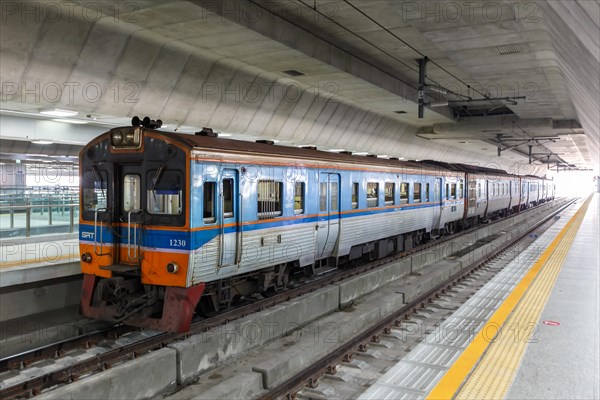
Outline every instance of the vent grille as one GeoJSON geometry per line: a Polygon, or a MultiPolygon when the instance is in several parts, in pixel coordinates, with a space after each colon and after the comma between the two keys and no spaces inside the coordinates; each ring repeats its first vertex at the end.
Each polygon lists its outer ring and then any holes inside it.
{"type": "Polygon", "coordinates": [[[285,70],[287,71],[283,71],[283,73],[287,74],[287,75],[295,77],[298,76],[304,76],[305,74],[299,71],[295,70],[285,70]]]}
{"type": "Polygon", "coordinates": [[[520,53],[522,52],[520,45],[516,44],[508,44],[510,45],[505,45],[497,46],[496,48],[500,55],[504,55],[520,53]]]}

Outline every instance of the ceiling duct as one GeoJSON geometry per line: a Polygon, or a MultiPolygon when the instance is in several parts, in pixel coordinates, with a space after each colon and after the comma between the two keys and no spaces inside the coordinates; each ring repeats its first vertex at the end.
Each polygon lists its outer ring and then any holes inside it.
{"type": "Polygon", "coordinates": [[[505,45],[497,46],[496,48],[500,55],[506,55],[519,53],[523,52],[519,44],[507,44],[509,45],[505,45]]]}

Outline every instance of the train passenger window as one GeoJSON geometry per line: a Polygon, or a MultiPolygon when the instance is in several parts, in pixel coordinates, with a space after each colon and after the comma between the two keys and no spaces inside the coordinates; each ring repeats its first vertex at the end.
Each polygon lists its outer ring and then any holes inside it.
{"type": "Polygon", "coordinates": [[[431,184],[427,183],[425,185],[425,202],[429,202],[430,200],[430,185],[431,184]]]}
{"type": "Polygon", "coordinates": [[[216,211],[215,192],[216,182],[204,182],[203,187],[203,223],[214,223],[216,220],[216,211]]]}
{"type": "Polygon", "coordinates": [[[408,199],[409,193],[409,183],[401,183],[400,192],[400,200],[401,204],[405,204],[408,203],[409,197],[408,199]]]}
{"type": "Polygon", "coordinates": [[[455,199],[457,198],[456,195],[457,184],[455,183],[454,183],[450,185],[450,197],[451,199],[455,199]]]}
{"type": "Polygon", "coordinates": [[[230,218],[234,217],[233,202],[234,184],[234,180],[231,178],[224,178],[223,181],[223,218],[230,218]]]}
{"type": "Polygon", "coordinates": [[[481,197],[482,192],[481,189],[481,183],[477,183],[477,197],[481,197]]]}
{"type": "Polygon", "coordinates": [[[325,182],[321,182],[320,185],[320,192],[319,203],[320,205],[319,210],[323,212],[323,211],[327,211],[327,183],[325,182]]]}
{"type": "Polygon", "coordinates": [[[294,214],[298,215],[304,213],[305,193],[305,182],[295,182],[294,203],[294,214]]]}
{"type": "Polygon", "coordinates": [[[141,186],[141,177],[136,174],[126,174],[123,178],[123,210],[127,212],[140,209],[141,197],[140,184],[141,186]]]}
{"type": "Polygon", "coordinates": [[[393,205],[395,200],[395,183],[390,182],[386,182],[385,184],[384,191],[384,200],[386,205],[393,205]]]}
{"type": "Polygon", "coordinates": [[[83,195],[83,207],[84,211],[95,211],[96,209],[107,208],[107,184],[108,180],[106,171],[101,171],[94,167],[94,169],[86,170],[82,177],[83,195]]]}
{"type": "Polygon", "coordinates": [[[266,219],[282,215],[282,203],[283,183],[270,180],[259,181],[257,194],[258,200],[258,219],[266,219]]]}
{"type": "Polygon", "coordinates": [[[379,184],[374,182],[371,182],[367,183],[367,207],[377,207],[378,205],[379,188],[379,184]]]}
{"type": "Polygon", "coordinates": [[[337,211],[338,209],[338,203],[339,203],[338,199],[339,189],[338,182],[330,182],[330,191],[331,189],[330,196],[330,211],[337,211]]]}
{"type": "Polygon", "coordinates": [[[414,198],[414,203],[418,203],[421,202],[421,183],[414,183],[414,193],[413,200],[414,198]]]}
{"type": "Polygon", "coordinates": [[[433,195],[434,202],[438,202],[440,199],[440,185],[438,181],[437,179],[434,185],[434,197],[433,195]]]}
{"type": "Polygon", "coordinates": [[[355,182],[353,183],[352,184],[352,191],[351,208],[353,209],[357,209],[358,207],[358,202],[359,184],[355,182]]]}
{"type": "Polygon", "coordinates": [[[461,180],[459,185],[458,198],[463,198],[464,196],[464,185],[462,180],[461,180]]]}
{"type": "Polygon", "coordinates": [[[446,198],[447,200],[450,199],[450,184],[448,183],[446,183],[446,198]]]}
{"type": "MultiPolygon", "coordinates": [[[[147,190],[147,209],[150,214],[177,215],[181,214],[183,209],[182,196],[183,177],[181,172],[173,170],[162,171],[162,179],[147,190]]],[[[152,182],[155,178],[157,171],[148,171],[147,182],[152,182]]]]}

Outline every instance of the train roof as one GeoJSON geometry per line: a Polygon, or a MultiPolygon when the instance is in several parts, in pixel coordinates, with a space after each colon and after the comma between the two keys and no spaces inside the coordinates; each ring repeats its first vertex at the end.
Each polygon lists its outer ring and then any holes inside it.
{"type": "Polygon", "coordinates": [[[307,148],[286,146],[229,139],[199,135],[181,134],[171,132],[159,131],[155,131],[157,132],[186,145],[191,148],[196,148],[213,151],[221,151],[229,153],[236,153],[292,159],[304,160],[308,159],[323,162],[332,163],[343,163],[422,170],[425,169],[441,169],[414,161],[403,161],[395,159],[380,158],[325,151],[307,148]]]}
{"type": "MultiPolygon", "coordinates": [[[[494,175],[510,175],[504,170],[458,163],[449,163],[430,160],[420,161],[405,161],[394,159],[379,158],[367,156],[359,156],[346,153],[331,152],[308,148],[285,146],[280,146],[272,144],[245,141],[200,135],[185,134],[146,128],[142,128],[146,132],[153,132],[164,136],[183,145],[191,150],[195,149],[236,154],[264,156],[287,159],[308,160],[330,163],[341,163],[370,166],[410,169],[423,171],[428,170],[468,173],[476,173],[494,175]]],[[[114,129],[123,129],[123,127],[114,129]]]]}

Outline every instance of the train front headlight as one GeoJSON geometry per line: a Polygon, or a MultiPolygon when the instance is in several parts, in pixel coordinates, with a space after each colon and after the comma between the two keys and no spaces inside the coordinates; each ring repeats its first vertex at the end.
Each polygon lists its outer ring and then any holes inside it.
{"type": "Polygon", "coordinates": [[[141,127],[129,127],[125,128],[115,128],[111,130],[110,135],[111,143],[113,147],[118,148],[140,148],[141,144],[141,127]]]}
{"type": "Polygon", "coordinates": [[[134,132],[130,131],[125,134],[125,143],[130,145],[134,143],[134,141],[135,137],[134,132]]]}
{"type": "Polygon", "coordinates": [[[116,131],[111,134],[111,138],[113,146],[117,146],[121,144],[123,140],[123,136],[121,132],[120,131],[116,131]]]}

